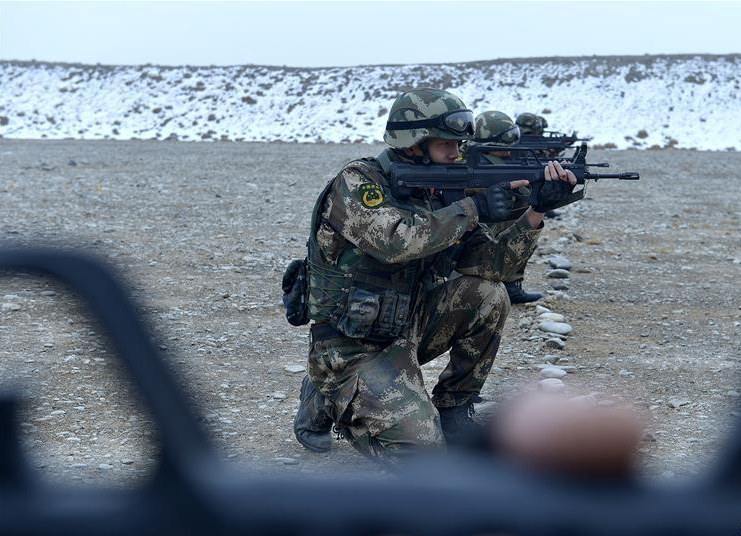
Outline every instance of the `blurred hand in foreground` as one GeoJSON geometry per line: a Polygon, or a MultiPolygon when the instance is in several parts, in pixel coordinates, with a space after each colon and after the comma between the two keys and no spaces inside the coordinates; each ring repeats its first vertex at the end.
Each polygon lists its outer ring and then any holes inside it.
{"type": "Polygon", "coordinates": [[[588,397],[578,397],[568,398],[559,394],[546,394],[539,393],[523,395],[504,404],[497,413],[490,427],[492,443],[504,458],[529,468],[581,477],[612,478],[630,476],[637,462],[638,447],[642,436],[642,425],[635,411],[615,406],[604,407],[597,405],[588,397]]]}

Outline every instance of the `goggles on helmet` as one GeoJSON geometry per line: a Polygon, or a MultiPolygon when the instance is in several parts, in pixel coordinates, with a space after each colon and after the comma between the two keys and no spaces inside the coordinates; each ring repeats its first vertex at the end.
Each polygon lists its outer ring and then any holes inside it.
{"type": "Polygon", "coordinates": [[[474,141],[481,143],[508,145],[512,145],[519,142],[521,137],[521,132],[519,126],[515,126],[503,131],[496,135],[485,138],[475,138],[474,141]]]}
{"type": "Polygon", "coordinates": [[[474,133],[474,113],[470,110],[460,110],[445,113],[433,118],[407,121],[389,121],[386,126],[386,130],[411,130],[423,128],[435,128],[443,130],[459,136],[467,135],[472,136],[474,133]]]}
{"type": "Polygon", "coordinates": [[[497,135],[487,141],[494,143],[509,145],[515,144],[520,141],[521,132],[518,126],[514,126],[497,135]]]}

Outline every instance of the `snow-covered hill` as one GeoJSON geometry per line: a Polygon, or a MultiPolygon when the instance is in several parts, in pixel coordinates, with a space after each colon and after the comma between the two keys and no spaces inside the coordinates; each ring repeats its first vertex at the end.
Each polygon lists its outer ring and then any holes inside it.
{"type": "Polygon", "coordinates": [[[398,91],[419,85],[453,90],[476,112],[497,108],[512,115],[528,110],[545,116],[553,128],[594,136],[594,144],[644,148],[672,146],[703,149],[741,149],[741,54],[722,56],[663,56],[524,59],[437,65],[371,66],[307,69],[258,66],[211,67],[109,66],[0,61],[0,136],[16,138],[144,139],[176,137],[184,140],[219,139],[257,141],[348,142],[381,140],[387,110],[398,91]]]}

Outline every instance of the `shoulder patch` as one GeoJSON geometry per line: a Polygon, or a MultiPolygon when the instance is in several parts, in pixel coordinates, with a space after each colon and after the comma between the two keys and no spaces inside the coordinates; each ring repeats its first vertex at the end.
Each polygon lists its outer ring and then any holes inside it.
{"type": "Polygon", "coordinates": [[[385,200],[382,189],[377,183],[365,183],[360,185],[359,190],[360,200],[363,206],[367,208],[376,208],[382,204],[385,200]]]}

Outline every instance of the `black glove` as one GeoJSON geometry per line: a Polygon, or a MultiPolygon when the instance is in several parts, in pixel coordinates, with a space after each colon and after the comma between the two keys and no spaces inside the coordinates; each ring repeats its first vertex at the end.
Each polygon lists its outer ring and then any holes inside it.
{"type": "Polygon", "coordinates": [[[584,198],[584,190],[573,193],[574,186],[567,182],[559,180],[544,181],[546,180],[531,183],[531,190],[529,202],[534,211],[542,213],[559,208],[584,198]]]}
{"type": "Polygon", "coordinates": [[[472,198],[476,205],[480,220],[484,222],[496,222],[509,220],[513,205],[513,194],[508,183],[502,183],[490,187],[485,190],[474,195],[472,198]]]}

